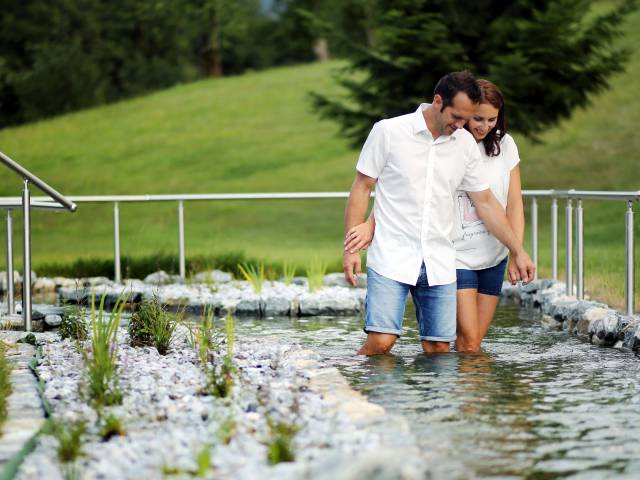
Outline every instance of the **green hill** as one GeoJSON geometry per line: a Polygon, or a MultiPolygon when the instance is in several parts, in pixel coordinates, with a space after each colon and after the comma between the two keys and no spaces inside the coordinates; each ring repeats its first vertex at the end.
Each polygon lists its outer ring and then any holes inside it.
{"type": "MultiPolygon", "coordinates": [[[[130,100],[20,127],[0,130],[0,149],[66,195],[316,191],[347,191],[351,185],[357,153],[337,136],[339,126],[315,116],[308,97],[308,91],[337,92],[330,73],[341,64],[333,62],[284,68],[185,85],[130,100]]],[[[614,77],[612,89],[593,99],[593,105],[552,130],[542,133],[543,144],[534,145],[519,138],[524,188],[560,188],[638,190],[640,138],[636,131],[640,118],[640,54],[635,51],[625,73],[614,77]]],[[[186,203],[186,255],[217,255],[227,252],[242,252],[251,257],[279,261],[290,259],[301,265],[317,255],[338,269],[341,252],[343,200],[186,203]]],[[[33,259],[36,269],[45,262],[67,263],[80,257],[112,258],[112,205],[82,204],[76,214],[33,213],[33,259]]],[[[620,301],[624,248],[624,204],[585,203],[588,288],[613,301],[620,301]]],[[[121,254],[136,256],[177,253],[177,207],[176,203],[136,205],[121,204],[121,254]]],[[[548,216],[542,204],[540,252],[543,274],[548,273],[548,216]]],[[[0,196],[19,196],[21,185],[19,179],[7,170],[0,178],[0,196]]],[[[633,14],[626,27],[628,33],[621,41],[633,48],[640,43],[640,13],[633,14]]],[[[19,241],[20,223],[16,221],[16,245],[19,241]]]]}

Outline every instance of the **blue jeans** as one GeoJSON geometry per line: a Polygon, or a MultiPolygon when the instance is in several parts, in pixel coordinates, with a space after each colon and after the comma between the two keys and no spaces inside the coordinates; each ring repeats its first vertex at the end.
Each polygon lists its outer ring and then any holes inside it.
{"type": "Polygon", "coordinates": [[[401,336],[407,295],[410,291],[414,302],[421,340],[443,342],[450,342],[456,340],[456,283],[433,286],[429,285],[425,267],[423,262],[418,280],[415,286],[390,279],[380,275],[370,268],[367,268],[367,293],[365,303],[365,321],[364,332],[388,333],[401,336]]]}

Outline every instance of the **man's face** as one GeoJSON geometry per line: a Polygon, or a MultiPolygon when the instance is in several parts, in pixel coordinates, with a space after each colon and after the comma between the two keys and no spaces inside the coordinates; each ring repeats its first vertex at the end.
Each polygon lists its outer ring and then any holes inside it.
{"type": "Polygon", "coordinates": [[[441,134],[447,135],[451,135],[458,129],[463,128],[467,121],[473,116],[478,105],[470,100],[466,93],[460,92],[454,97],[452,105],[448,106],[441,112],[442,100],[437,94],[434,100],[434,104],[437,108],[440,130],[441,134]]]}

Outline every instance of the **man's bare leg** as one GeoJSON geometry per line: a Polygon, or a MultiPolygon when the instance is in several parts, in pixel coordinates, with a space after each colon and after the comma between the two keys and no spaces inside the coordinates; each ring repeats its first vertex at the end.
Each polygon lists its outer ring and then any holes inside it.
{"type": "Polygon", "coordinates": [[[374,332],[368,332],[366,341],[357,353],[359,355],[364,355],[368,356],[384,354],[390,351],[398,337],[394,334],[390,334],[374,332]]]}
{"type": "Polygon", "coordinates": [[[444,353],[449,352],[449,342],[444,342],[428,341],[424,340],[421,342],[424,353],[444,353]]]}

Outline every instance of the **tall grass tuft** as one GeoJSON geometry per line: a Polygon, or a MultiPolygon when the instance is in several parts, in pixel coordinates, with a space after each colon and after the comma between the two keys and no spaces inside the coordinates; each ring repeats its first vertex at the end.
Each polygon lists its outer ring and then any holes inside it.
{"type": "Polygon", "coordinates": [[[82,453],[82,441],[86,431],[86,420],[79,420],[69,423],[64,423],[60,421],[53,421],[51,433],[58,441],[57,455],[60,462],[65,463],[75,461],[82,453]]]}
{"type": "Polygon", "coordinates": [[[101,426],[98,432],[98,434],[103,441],[107,441],[115,436],[122,436],[126,435],[126,431],[121,421],[118,417],[113,414],[110,414],[104,418],[101,426]]]}
{"type": "Polygon", "coordinates": [[[238,268],[247,281],[252,285],[256,293],[261,293],[265,279],[265,268],[263,263],[260,263],[258,267],[252,264],[245,263],[244,265],[238,264],[238,268]]]}
{"type": "Polygon", "coordinates": [[[12,366],[6,355],[6,347],[0,342],[0,431],[1,433],[2,426],[7,417],[7,400],[12,391],[12,387],[10,381],[12,366]]]}
{"type": "Polygon", "coordinates": [[[290,285],[292,281],[295,276],[297,269],[296,265],[293,263],[288,261],[284,261],[282,270],[283,272],[283,278],[285,285],[290,285]]]}
{"type": "Polygon", "coordinates": [[[130,344],[133,346],[154,346],[161,355],[166,355],[170,349],[178,323],[177,318],[172,314],[166,311],[162,305],[157,294],[153,294],[152,298],[148,299],[144,299],[140,307],[132,316],[129,325],[130,344]]]}
{"type": "Polygon", "coordinates": [[[272,465],[283,462],[291,462],[295,461],[295,453],[293,445],[293,440],[295,436],[300,430],[298,426],[283,422],[276,422],[267,414],[267,423],[271,436],[268,444],[267,457],[268,461],[272,465]]]}
{"type": "Polygon", "coordinates": [[[119,387],[117,357],[117,332],[124,306],[128,297],[123,290],[107,320],[104,316],[104,304],[106,295],[102,296],[98,312],[96,313],[94,292],[92,290],[91,309],[91,347],[89,353],[85,350],[82,351],[85,362],[87,385],[87,393],[90,401],[97,408],[122,403],[122,394],[119,387]]]}
{"type": "Polygon", "coordinates": [[[306,271],[307,274],[309,291],[312,292],[317,290],[322,287],[323,283],[327,270],[327,263],[315,258],[307,264],[306,271]]]}

